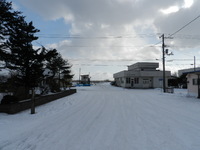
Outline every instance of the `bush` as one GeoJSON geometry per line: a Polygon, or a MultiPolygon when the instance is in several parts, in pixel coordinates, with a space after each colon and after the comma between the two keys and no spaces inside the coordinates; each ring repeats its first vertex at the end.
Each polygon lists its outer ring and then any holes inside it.
{"type": "Polygon", "coordinates": [[[1,103],[2,104],[7,104],[18,103],[19,100],[18,99],[16,96],[9,95],[5,95],[2,100],[1,103]]]}
{"type": "Polygon", "coordinates": [[[51,92],[56,93],[56,92],[60,92],[60,90],[61,92],[60,87],[58,83],[55,82],[57,81],[52,81],[50,84],[50,86],[51,92]]]}

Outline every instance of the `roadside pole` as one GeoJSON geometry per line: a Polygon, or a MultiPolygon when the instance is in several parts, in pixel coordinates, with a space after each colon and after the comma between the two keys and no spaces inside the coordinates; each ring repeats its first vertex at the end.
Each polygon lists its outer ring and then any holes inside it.
{"type": "Polygon", "coordinates": [[[31,114],[35,114],[35,90],[36,89],[32,88],[32,92],[31,105],[31,114]]]}

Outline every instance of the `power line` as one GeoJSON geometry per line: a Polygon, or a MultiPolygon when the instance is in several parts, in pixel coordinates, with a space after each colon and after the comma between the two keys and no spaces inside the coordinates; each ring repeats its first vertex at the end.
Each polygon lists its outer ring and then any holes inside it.
{"type": "Polygon", "coordinates": [[[200,15],[198,15],[198,16],[185,25],[173,33],[169,35],[171,37],[182,30],[183,29],[193,22],[199,18],[200,18],[200,15]]]}
{"type": "Polygon", "coordinates": [[[165,60],[168,61],[191,61],[195,59],[172,59],[170,60],[165,60]]]}
{"type": "MultiPolygon", "coordinates": [[[[110,47],[119,48],[127,47],[134,48],[139,48],[152,47],[156,47],[151,45],[145,46],[139,46],[135,45],[137,46],[129,46],[131,45],[126,46],[118,45],[114,46],[116,45],[106,46],[96,46],[98,45],[91,46],[77,45],[69,45],[64,47],[69,47],[73,48],[74,46],[74,48],[79,47],[88,47],[95,48],[93,47],[98,48],[96,47],[101,48],[112,48],[110,47]]],[[[159,47],[158,45],[157,47],[159,47]]]]}
{"type": "Polygon", "coordinates": [[[61,38],[76,39],[115,39],[130,38],[153,38],[157,36],[153,33],[150,34],[144,34],[128,35],[117,35],[113,36],[115,35],[101,36],[83,36],[77,35],[79,36],[75,35],[75,36],[72,35],[68,36],[70,35],[58,34],[36,34],[36,36],[43,38],[61,38]]]}
{"type": "MultiPolygon", "coordinates": [[[[175,49],[173,50],[175,51],[182,54],[183,55],[184,55],[191,58],[192,57],[195,55],[190,52],[179,51],[175,49]]],[[[173,46],[171,47],[178,48],[179,48],[179,46],[173,46]]],[[[180,47],[183,48],[189,48],[189,47],[180,47]]],[[[193,47],[190,47],[190,49],[191,48],[193,47]]]]}
{"type": "Polygon", "coordinates": [[[176,34],[176,39],[179,38],[179,39],[183,39],[196,40],[200,40],[200,35],[193,35],[189,34],[191,35],[187,34],[178,34],[177,36],[176,34]]]}
{"type": "MultiPolygon", "coordinates": [[[[190,24],[199,18],[200,18],[200,15],[199,15],[192,20],[179,29],[173,33],[168,36],[171,37],[176,34],[182,30],[190,24]]],[[[158,43],[154,44],[154,46],[159,44],[163,41],[159,41],[158,43]]],[[[194,38],[193,37],[193,39],[194,39],[194,38]]]]}
{"type": "Polygon", "coordinates": [[[73,59],[68,59],[71,61],[99,61],[106,62],[104,61],[115,62],[119,62],[134,61],[155,61],[155,59],[143,59],[139,60],[135,59],[90,59],[84,58],[86,59],[79,58],[75,59],[77,58],[73,59]]]}
{"type": "Polygon", "coordinates": [[[72,65],[85,66],[91,66],[104,67],[116,66],[120,67],[123,66],[127,66],[129,65],[115,64],[98,64],[84,63],[76,63],[72,65]]]}

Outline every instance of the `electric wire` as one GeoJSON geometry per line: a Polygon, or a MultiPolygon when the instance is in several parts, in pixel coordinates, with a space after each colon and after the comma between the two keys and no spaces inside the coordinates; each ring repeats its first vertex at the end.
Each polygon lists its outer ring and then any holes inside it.
{"type": "Polygon", "coordinates": [[[179,29],[173,33],[168,36],[171,37],[179,32],[189,25],[193,22],[199,18],[200,18],[200,15],[199,15],[192,20],[183,26],[179,29]]]}

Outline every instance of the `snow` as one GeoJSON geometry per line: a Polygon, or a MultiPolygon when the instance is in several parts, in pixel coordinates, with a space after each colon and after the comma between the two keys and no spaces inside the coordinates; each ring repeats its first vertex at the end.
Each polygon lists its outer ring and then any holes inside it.
{"type": "Polygon", "coordinates": [[[0,112],[0,150],[53,150],[57,149],[62,150],[200,150],[200,100],[194,97],[187,97],[187,90],[176,90],[174,94],[162,93],[160,89],[149,89],[145,90],[139,89],[126,89],[117,87],[113,87],[108,84],[98,84],[90,87],[77,87],[77,93],[72,95],[36,108],[36,114],[31,115],[29,110],[13,115],[8,115],[0,112]]]}

